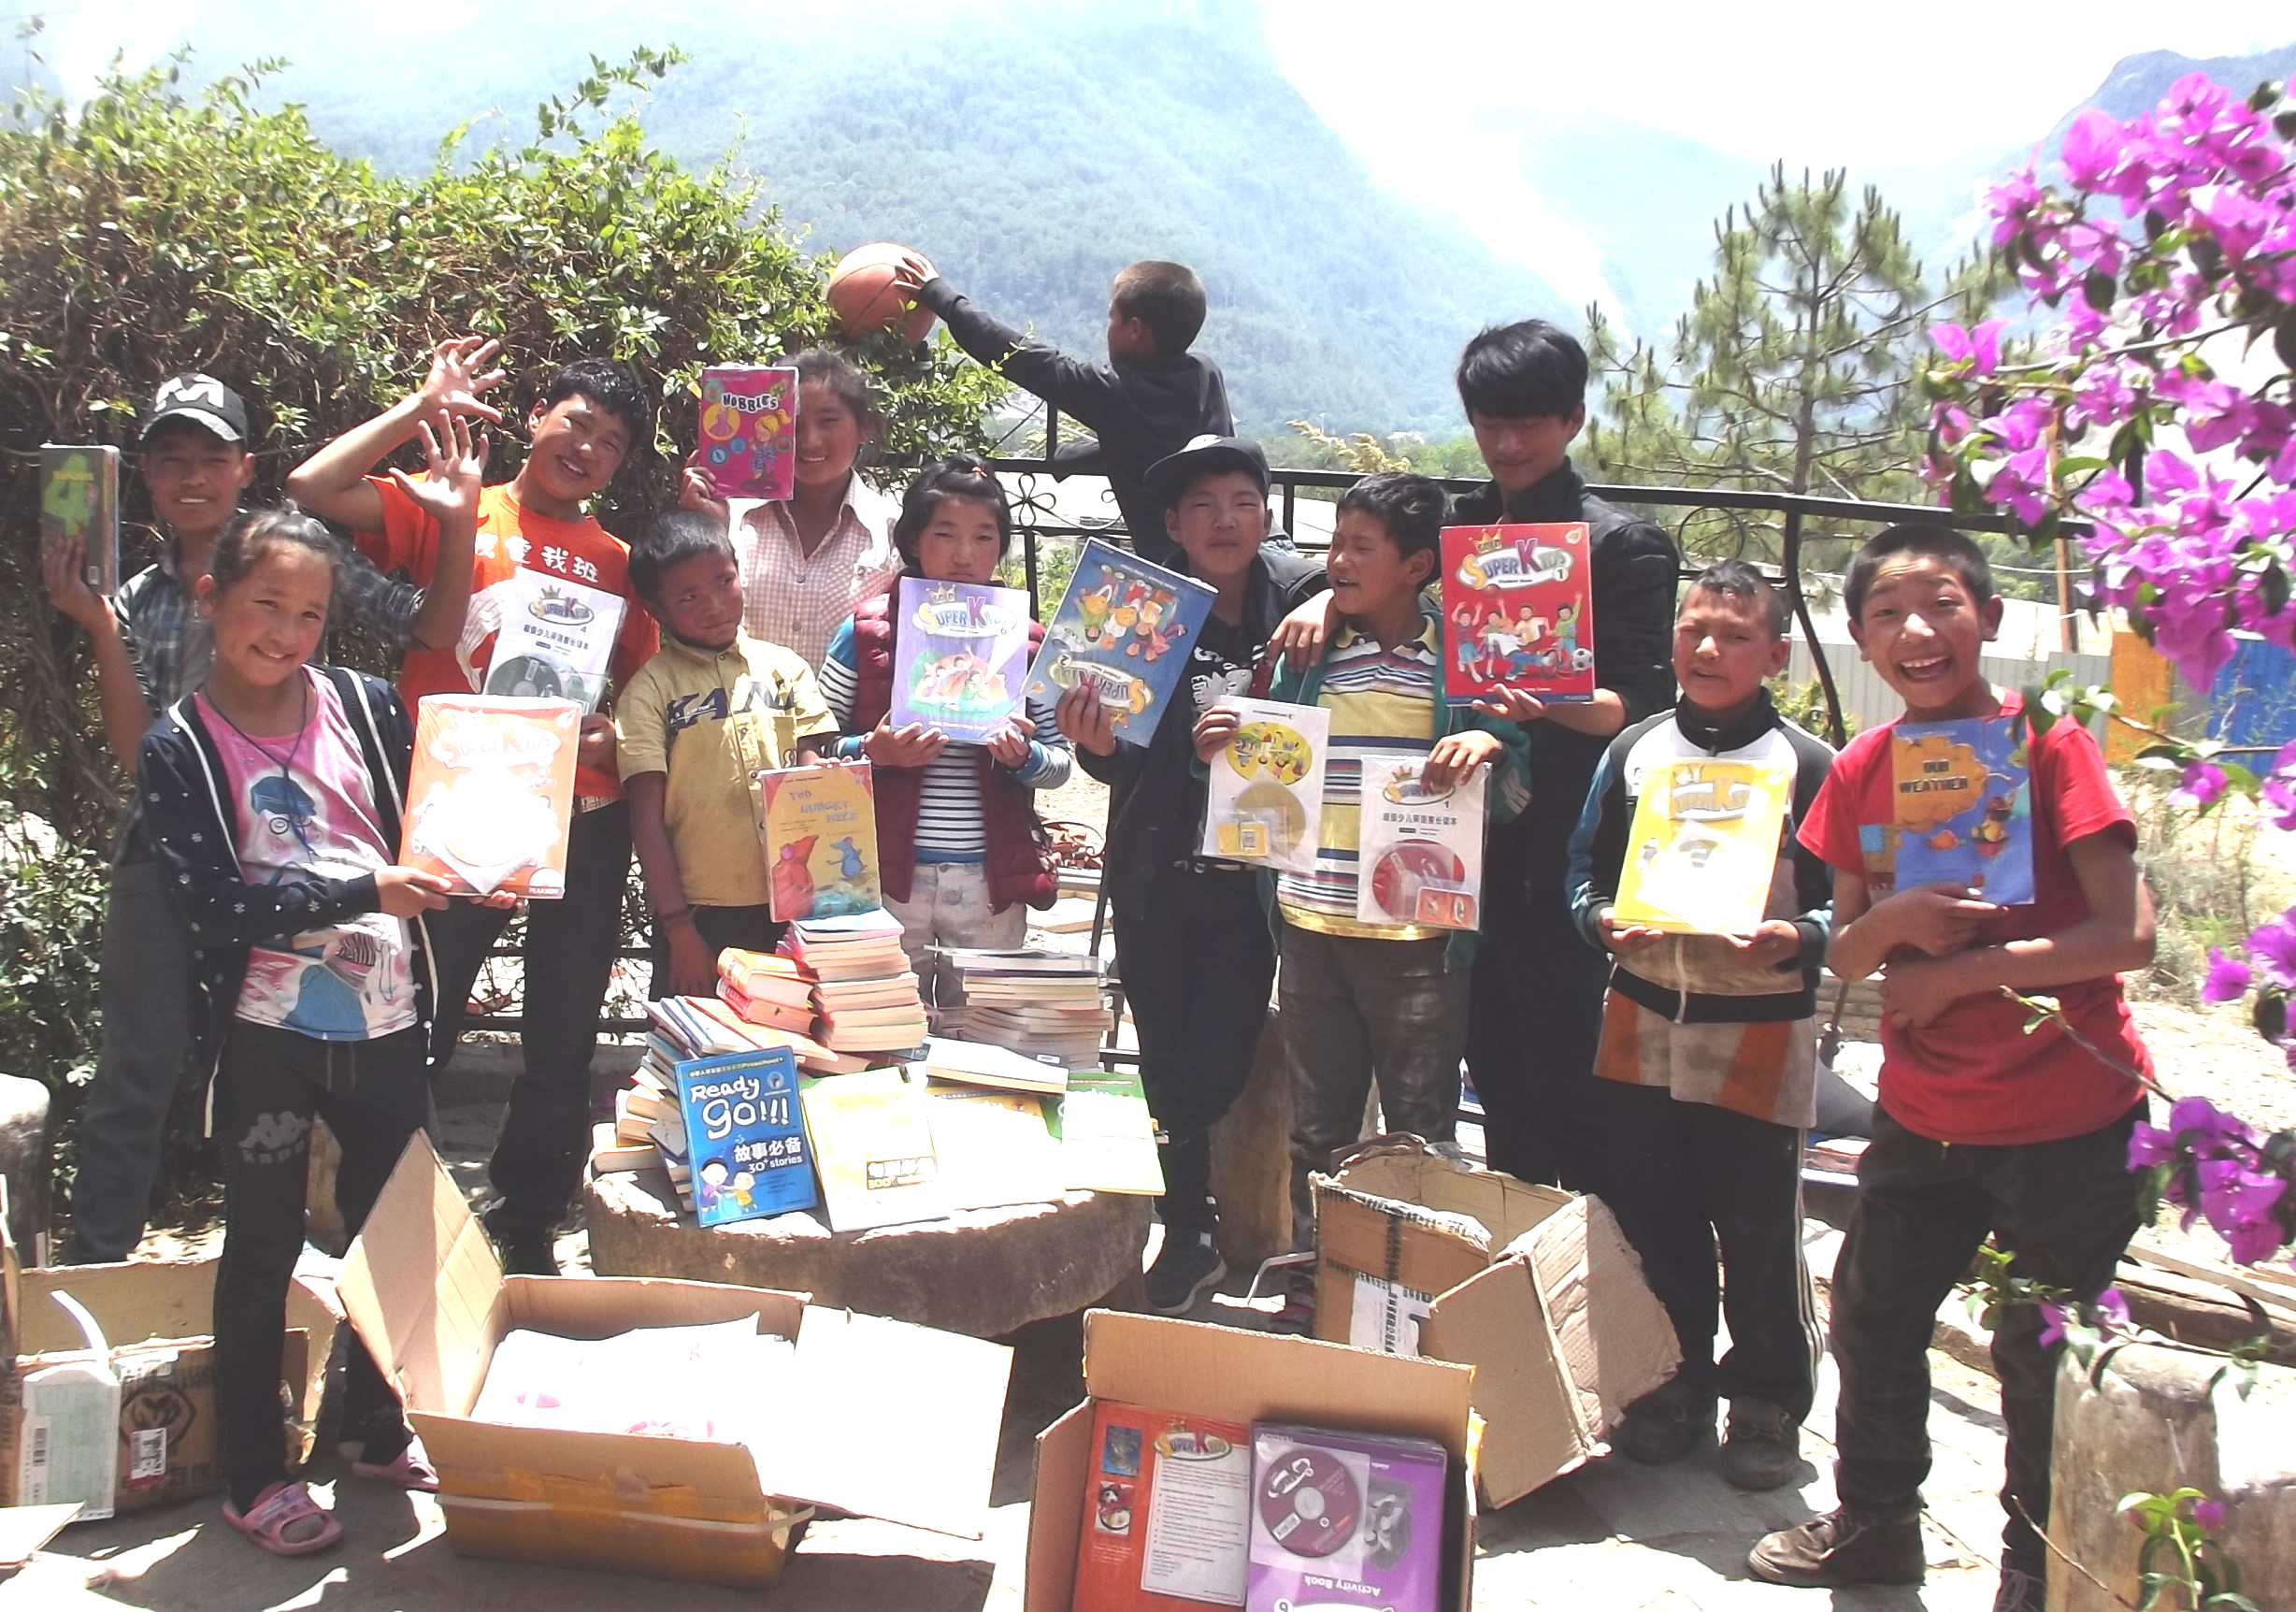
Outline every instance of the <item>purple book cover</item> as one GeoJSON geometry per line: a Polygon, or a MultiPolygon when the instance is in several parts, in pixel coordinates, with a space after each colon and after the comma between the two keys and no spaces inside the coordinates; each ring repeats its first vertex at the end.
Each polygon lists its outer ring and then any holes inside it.
{"type": "Polygon", "coordinates": [[[1272,1612],[1278,1608],[1379,1608],[1385,1612],[1441,1612],[1448,1455],[1441,1445],[1427,1439],[1336,1432],[1291,1425],[1255,1424],[1247,1612],[1272,1612]]]}
{"type": "Polygon", "coordinates": [[[1021,709],[1029,646],[1028,596],[1022,590],[903,576],[896,600],[896,659],[890,719],[896,728],[918,722],[959,742],[985,743],[1021,709]]]}
{"type": "Polygon", "coordinates": [[[731,499],[786,500],[794,490],[795,438],[798,376],[793,367],[730,366],[703,369],[700,380],[698,452],[718,497],[731,499]]]}

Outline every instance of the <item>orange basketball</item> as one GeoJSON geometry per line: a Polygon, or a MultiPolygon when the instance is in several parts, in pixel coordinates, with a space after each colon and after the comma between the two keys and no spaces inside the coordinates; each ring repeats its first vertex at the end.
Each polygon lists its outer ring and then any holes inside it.
{"type": "Polygon", "coordinates": [[[926,339],[937,319],[929,308],[909,308],[893,282],[897,264],[910,250],[895,243],[880,242],[859,247],[843,256],[829,278],[826,298],[839,323],[850,334],[859,336],[901,324],[906,339],[912,344],[926,339]]]}

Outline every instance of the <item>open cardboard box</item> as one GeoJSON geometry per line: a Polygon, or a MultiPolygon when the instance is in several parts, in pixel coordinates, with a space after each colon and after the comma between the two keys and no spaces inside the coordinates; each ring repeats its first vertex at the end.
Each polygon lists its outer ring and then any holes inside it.
{"type": "Polygon", "coordinates": [[[975,1539],[983,1534],[1011,1363],[1008,1347],[929,1329],[811,1305],[804,1295],[722,1285],[640,1278],[506,1277],[488,1240],[423,1135],[412,1138],[347,1259],[339,1289],[353,1326],[399,1387],[441,1481],[439,1498],[449,1539],[462,1552],[762,1588],[775,1580],[808,1504],[975,1539]],[[610,1336],[636,1328],[725,1322],[755,1314],[761,1330],[794,1339],[782,1437],[770,1449],[654,1437],[511,1427],[470,1419],[497,1342],[517,1327],[581,1339],[610,1336]]]}
{"type": "Polygon", "coordinates": [[[1471,1369],[1437,1360],[1403,1359],[1290,1336],[1096,1309],[1084,1317],[1084,1371],[1088,1398],[1039,1434],[1027,1541],[1023,1612],[1070,1612],[1091,1452],[1094,1403],[1102,1400],[1237,1421],[1274,1420],[1336,1429],[1422,1436],[1441,1442],[1452,1459],[1445,1509],[1444,1612],[1468,1612],[1471,1603],[1474,1440],[1470,1403],[1471,1369]]]}
{"type": "Polygon", "coordinates": [[[1643,1280],[1639,1260],[1603,1203],[1443,1159],[1412,1138],[1369,1144],[1332,1176],[1313,1176],[1318,1256],[1317,1337],[1401,1354],[1418,1354],[1474,1366],[1473,1403],[1485,1426],[1477,1466],[1482,1497],[1492,1507],[1504,1505],[1590,1459],[1629,1403],[1671,1377],[1681,1358],[1671,1322],[1643,1280]]]}

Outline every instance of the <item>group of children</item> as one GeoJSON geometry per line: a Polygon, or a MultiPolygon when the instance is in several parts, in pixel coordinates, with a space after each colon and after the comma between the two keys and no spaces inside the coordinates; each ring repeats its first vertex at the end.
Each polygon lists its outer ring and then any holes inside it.
{"type": "MultiPolygon", "coordinates": [[[[1586,355],[1565,332],[1531,320],[1475,336],[1457,377],[1491,482],[1456,500],[1412,474],[1370,476],[1341,497],[1327,561],[1272,543],[1267,459],[1233,431],[1217,367],[1188,352],[1206,310],[1201,283],[1173,264],[1136,264],[1114,285],[1106,366],[1072,360],[983,316],[918,262],[905,285],[969,350],[1092,425],[1136,546],[1214,590],[1174,705],[1145,745],[1120,743],[1093,687],[1027,709],[984,744],[890,722],[895,577],[987,583],[1010,549],[1012,511],[990,467],[962,453],[926,466],[895,507],[857,473],[879,425],[867,378],[832,353],[800,353],[796,492],[788,501],[729,511],[690,472],[682,501],[625,547],[585,512],[654,426],[637,378],[600,360],[566,366],[532,403],[517,475],[484,486],[494,343],[441,342],[422,388],[295,469],[286,509],[239,510],[251,473],[245,404],[205,375],[168,381],[143,428],[141,470],[166,542],[157,563],[103,600],[64,548],[43,556],[55,604],[92,635],[107,739],[138,771],[106,913],[103,1058],[85,1114],[69,1259],[122,1259],[137,1240],[178,1072],[195,1053],[228,1181],[216,1337],[231,1521],[269,1551],[322,1549],[337,1527],[281,1463],[276,1358],[314,1115],[342,1140],[338,1203],[354,1231],[428,1105],[479,970],[511,912],[395,864],[415,699],[478,686],[484,645],[522,569],[573,579],[624,598],[610,712],[584,720],[564,898],[526,908],[524,1061],[491,1164],[490,1228],[510,1270],[548,1274],[589,1140],[589,1076],[634,852],[653,914],[656,993],[710,990],[719,950],[776,942],[749,791],[756,770],[835,756],[874,763],[884,893],[909,947],[1015,945],[1055,885],[1031,799],[1081,767],[1112,788],[1104,881],[1167,1179],[1149,1306],[1179,1314],[1222,1275],[1210,1136],[1248,1077],[1274,986],[1291,1094],[1295,1239],[1313,1246],[1307,1178],[1356,1143],[1373,1086],[1385,1129],[1450,1141],[1467,1064],[1483,1102],[1492,1167],[1602,1194],[1680,1335],[1681,1374],[1629,1408],[1617,1443],[1644,1461],[1683,1456],[1729,1410],[1722,1470],[1744,1488],[1773,1488],[1796,1475],[1820,1344],[1801,1245],[1800,1142],[1814,1117],[1817,970],[1885,976],[1881,1110],[1833,1291],[1831,1344],[1842,1371],[1836,1511],[1760,1542],[1750,1566],[1777,1582],[1828,1585],[1918,1579],[1930,1317],[1989,1233],[2038,1281],[2093,1293],[2137,1223],[2124,1148],[2142,1094],[2085,1047],[2145,1065],[2116,976],[2149,959],[2152,929],[2130,827],[2087,732],[2063,722],[2031,739],[2037,901],[2005,909],[1954,886],[1892,887],[1887,727],[1833,754],[1776,712],[1765,686],[1788,652],[1781,596],[1750,566],[1717,563],[1682,590],[1666,534],[1587,494],[1567,455],[1585,417],[1586,355]],[[1597,696],[1564,706],[1508,689],[1471,709],[1442,699],[1447,625],[1428,597],[1445,523],[1586,522],[1597,696]],[[1619,921],[1613,909],[1632,811],[1651,767],[1705,755],[1788,770],[1794,797],[1763,921],[1746,934],[1677,937],[1619,921]],[[1478,933],[1359,919],[1356,791],[1365,754],[1421,755],[1433,788],[1489,768],[1484,920],[1478,933]],[[1330,712],[1322,829],[1313,867],[1281,873],[1201,854],[1208,766],[1234,736],[1244,692],[1330,712]],[[310,664],[326,627],[350,619],[406,652],[396,685],[310,664]],[[2056,995],[2062,1017],[2030,1033],[2002,985],[2056,995]],[[419,439],[426,473],[373,468],[419,439]]],[[[1858,645],[1918,720],[2018,714],[1977,664],[2001,613],[1982,553],[1941,525],[1887,529],[1858,554],[1844,590],[1858,645]]],[[[1996,1332],[2009,1446],[2002,1606],[2039,1606],[2053,1355],[2022,1311],[1996,1332]]],[[[385,1380],[354,1345],[346,1426],[362,1476],[436,1486],[385,1380]]]]}

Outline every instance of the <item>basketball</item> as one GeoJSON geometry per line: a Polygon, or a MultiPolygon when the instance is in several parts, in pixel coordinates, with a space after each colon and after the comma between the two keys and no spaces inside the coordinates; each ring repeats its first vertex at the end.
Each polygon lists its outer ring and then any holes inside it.
{"type": "Polygon", "coordinates": [[[912,344],[925,340],[937,320],[930,309],[921,307],[909,309],[893,282],[898,263],[910,250],[895,243],[882,242],[859,247],[843,256],[829,278],[826,298],[839,324],[850,335],[860,336],[901,325],[905,338],[912,344]]]}

